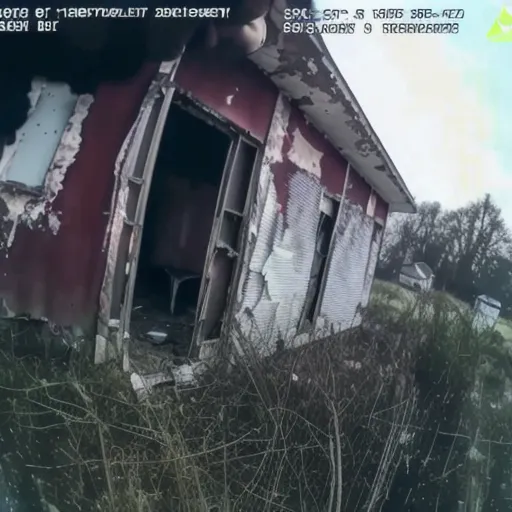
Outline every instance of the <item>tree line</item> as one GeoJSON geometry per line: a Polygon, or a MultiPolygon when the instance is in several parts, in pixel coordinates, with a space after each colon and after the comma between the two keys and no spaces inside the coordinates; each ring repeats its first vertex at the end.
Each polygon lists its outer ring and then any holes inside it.
{"type": "Polygon", "coordinates": [[[502,302],[502,315],[512,317],[512,234],[507,227],[501,211],[488,193],[482,198],[457,209],[451,210],[443,209],[439,202],[424,202],[419,205],[417,215],[391,214],[385,233],[376,276],[385,279],[396,279],[403,264],[422,261],[431,267],[435,274],[434,289],[450,292],[463,301],[472,303],[477,295],[486,294],[502,302]]]}

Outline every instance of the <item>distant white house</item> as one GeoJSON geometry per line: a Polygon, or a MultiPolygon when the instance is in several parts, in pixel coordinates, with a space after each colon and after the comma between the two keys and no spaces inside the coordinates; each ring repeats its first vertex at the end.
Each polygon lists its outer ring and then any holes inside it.
{"type": "Polygon", "coordinates": [[[484,330],[488,328],[492,328],[495,326],[500,314],[501,308],[501,303],[498,301],[486,295],[481,295],[476,298],[474,308],[473,327],[478,330],[484,330]]]}
{"type": "Polygon", "coordinates": [[[405,286],[418,290],[427,291],[431,289],[433,284],[434,274],[431,268],[425,262],[417,262],[403,265],[400,271],[399,278],[399,282],[405,286]]]}

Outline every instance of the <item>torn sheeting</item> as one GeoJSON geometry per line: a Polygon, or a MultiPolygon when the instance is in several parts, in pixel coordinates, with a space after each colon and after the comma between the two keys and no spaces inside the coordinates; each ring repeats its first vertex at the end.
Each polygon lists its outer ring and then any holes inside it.
{"type": "MultiPolygon", "coordinates": [[[[81,135],[83,123],[94,100],[91,95],[83,95],[78,97],[75,107],[62,136],[51,165],[45,177],[44,190],[41,197],[21,192],[4,191],[0,193],[0,198],[4,204],[5,212],[3,216],[4,220],[11,223],[11,229],[4,234],[4,238],[0,242],[0,249],[9,249],[14,242],[17,227],[22,224],[31,229],[50,229],[55,236],[60,228],[60,211],[53,210],[52,205],[62,188],[67,171],[74,162],[79,151],[82,140],[81,135]]],[[[6,151],[0,162],[0,167],[5,167],[5,159],[12,158],[14,153],[6,151]]],[[[33,89],[31,98],[32,109],[40,95],[33,89]]]]}
{"type": "Polygon", "coordinates": [[[289,177],[289,198],[286,210],[288,227],[283,231],[282,213],[275,214],[279,209],[273,184],[269,189],[263,211],[256,246],[251,258],[245,289],[248,293],[244,295],[240,320],[244,334],[257,349],[265,353],[275,349],[275,342],[279,339],[287,340],[295,334],[300,320],[306,297],[315,248],[316,234],[319,217],[322,188],[317,178],[301,171],[297,171],[289,177]]]}
{"type": "Polygon", "coordinates": [[[320,179],[321,177],[321,158],[323,157],[323,153],[317,150],[307,141],[298,128],[296,128],[292,135],[292,144],[287,156],[290,161],[302,169],[312,173],[320,179]]]}
{"type": "Polygon", "coordinates": [[[321,323],[325,326],[332,327],[336,331],[343,331],[358,324],[360,320],[357,315],[358,307],[362,302],[365,283],[365,276],[370,250],[373,228],[373,220],[365,215],[361,207],[346,201],[341,206],[340,218],[336,231],[333,254],[328,270],[325,289],[320,310],[321,323]]]}
{"type": "Polygon", "coordinates": [[[321,153],[315,150],[297,129],[291,137],[288,130],[291,108],[287,99],[279,95],[266,144],[256,199],[251,218],[249,248],[246,254],[241,286],[238,295],[238,311],[236,318],[241,327],[242,333],[261,354],[275,351],[279,338],[288,342],[296,335],[306,298],[312,263],[314,256],[322,193],[322,187],[319,180],[321,153]],[[274,180],[277,173],[286,173],[287,204],[280,204],[274,180]],[[284,151],[284,144],[288,137],[291,145],[287,155],[284,151]],[[282,213],[286,211],[286,224],[282,213]]]}

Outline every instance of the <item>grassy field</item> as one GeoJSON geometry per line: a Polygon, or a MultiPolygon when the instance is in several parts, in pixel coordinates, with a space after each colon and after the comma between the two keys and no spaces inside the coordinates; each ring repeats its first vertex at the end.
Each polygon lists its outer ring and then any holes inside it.
{"type": "MultiPolygon", "coordinates": [[[[372,291],[372,297],[385,294],[391,299],[388,303],[398,309],[402,309],[416,300],[417,294],[413,291],[405,288],[396,283],[389,282],[376,279],[372,291]]],[[[512,341],[512,321],[503,318],[499,318],[495,329],[508,340],[512,341]]],[[[464,310],[470,309],[470,305],[461,301],[446,292],[446,297],[450,299],[454,304],[464,310]]]]}

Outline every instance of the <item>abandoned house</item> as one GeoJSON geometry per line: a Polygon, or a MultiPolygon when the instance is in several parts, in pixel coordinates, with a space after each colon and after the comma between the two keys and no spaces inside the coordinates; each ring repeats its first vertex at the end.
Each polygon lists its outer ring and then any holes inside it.
{"type": "Polygon", "coordinates": [[[424,262],[417,262],[415,263],[405,264],[401,267],[399,275],[399,282],[405,286],[420,291],[428,291],[432,288],[434,277],[434,273],[430,267],[424,262]]]}
{"type": "MultiPolygon", "coordinates": [[[[215,59],[206,53],[187,51],[175,61],[144,65],[134,77],[121,83],[102,83],[94,94],[75,95],[66,84],[33,80],[28,117],[12,144],[6,146],[0,161],[2,233],[0,259],[0,311],[3,318],[28,318],[47,323],[54,331],[71,333],[77,339],[94,339],[96,362],[121,354],[129,368],[129,356],[146,350],[167,351],[175,356],[201,357],[222,337],[243,336],[262,354],[275,349],[279,343],[302,343],[326,333],[344,330],[360,322],[359,307],[366,307],[388,212],[415,212],[412,196],[334,63],[320,36],[273,34],[262,47],[242,60],[215,59]]],[[[274,27],[283,23],[281,7],[268,13],[274,27]]]]}

